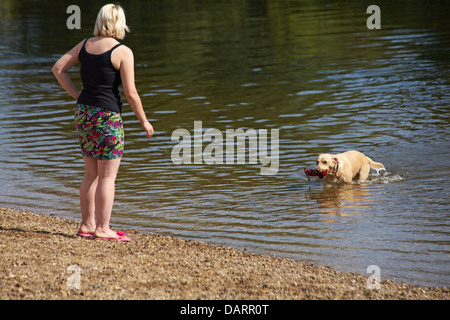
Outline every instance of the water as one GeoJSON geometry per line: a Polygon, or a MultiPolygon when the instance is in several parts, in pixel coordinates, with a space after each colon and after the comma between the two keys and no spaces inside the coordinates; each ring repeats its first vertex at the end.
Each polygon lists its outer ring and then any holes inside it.
{"type": "MultiPolygon", "coordinates": [[[[450,7],[444,0],[431,4],[413,1],[377,2],[381,9],[381,30],[368,30],[366,9],[371,3],[310,1],[306,4],[288,1],[172,1],[122,1],[132,31],[124,41],[135,53],[137,88],[157,134],[148,142],[129,107],[124,105],[126,148],[118,178],[113,221],[114,225],[202,241],[330,266],[342,270],[366,274],[367,266],[379,265],[382,278],[422,285],[449,286],[449,174],[450,32],[446,23],[450,7]],[[214,128],[225,134],[226,129],[279,129],[279,168],[276,175],[260,175],[261,164],[173,164],[170,153],[177,142],[170,139],[173,131],[182,127],[193,134],[194,121],[202,121],[203,130],[214,128]],[[307,181],[302,168],[314,166],[318,153],[336,153],[350,149],[360,150],[387,167],[387,173],[371,172],[368,182],[345,185],[324,185],[318,180],[307,181]]],[[[0,134],[2,141],[0,156],[0,205],[78,219],[78,189],[84,172],[73,121],[74,103],[58,85],[50,71],[53,64],[60,56],[91,33],[96,13],[103,3],[78,1],[82,14],[82,30],[66,29],[66,5],[55,0],[30,4],[26,1],[2,1],[0,5],[0,134]]],[[[71,74],[75,83],[80,84],[76,67],[71,74]]]]}

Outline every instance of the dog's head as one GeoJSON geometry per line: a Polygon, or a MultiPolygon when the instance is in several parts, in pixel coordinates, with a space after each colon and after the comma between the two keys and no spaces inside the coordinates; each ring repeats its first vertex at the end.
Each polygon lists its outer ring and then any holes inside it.
{"type": "Polygon", "coordinates": [[[326,170],[328,174],[336,174],[337,170],[337,166],[339,162],[338,158],[334,155],[328,154],[320,154],[317,159],[316,162],[316,168],[319,172],[323,172],[326,170]]]}

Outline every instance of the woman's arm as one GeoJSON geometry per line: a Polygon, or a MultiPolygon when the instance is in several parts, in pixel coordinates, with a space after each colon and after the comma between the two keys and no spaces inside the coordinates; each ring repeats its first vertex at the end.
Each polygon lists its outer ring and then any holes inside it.
{"type": "Polygon", "coordinates": [[[148,121],[143,108],[141,100],[135,86],[134,61],[134,57],[133,52],[129,48],[125,46],[120,46],[117,50],[120,60],[120,69],[122,84],[127,101],[138,119],[142,127],[146,132],[148,139],[153,135],[154,131],[153,127],[148,121]]]}
{"type": "Polygon", "coordinates": [[[82,46],[83,42],[80,43],[59,59],[53,66],[52,71],[56,78],[60,84],[74,99],[78,99],[80,93],[75,86],[71,80],[67,72],[69,70],[75,65],[79,62],[78,57],[79,52],[82,46]]]}

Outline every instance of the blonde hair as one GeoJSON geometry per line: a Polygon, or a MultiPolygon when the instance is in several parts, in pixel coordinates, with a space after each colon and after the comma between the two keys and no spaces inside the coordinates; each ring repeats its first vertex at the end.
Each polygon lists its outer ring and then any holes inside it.
{"type": "Polygon", "coordinates": [[[111,37],[122,40],[125,36],[125,31],[130,32],[129,28],[126,24],[125,14],[124,11],[120,5],[111,4],[107,4],[102,7],[97,15],[97,19],[95,24],[94,33],[95,36],[102,36],[111,37]]]}

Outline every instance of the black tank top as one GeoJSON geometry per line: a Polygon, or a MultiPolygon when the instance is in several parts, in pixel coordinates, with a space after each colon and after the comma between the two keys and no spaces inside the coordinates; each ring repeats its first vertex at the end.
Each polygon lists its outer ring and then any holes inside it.
{"type": "Polygon", "coordinates": [[[122,44],[118,44],[106,52],[97,55],[88,53],[85,48],[86,39],[79,53],[79,60],[81,63],[80,71],[83,89],[76,103],[104,108],[114,112],[122,112],[122,105],[120,92],[118,87],[121,83],[120,71],[115,69],[111,61],[111,55],[114,49],[115,49],[122,44]]]}

